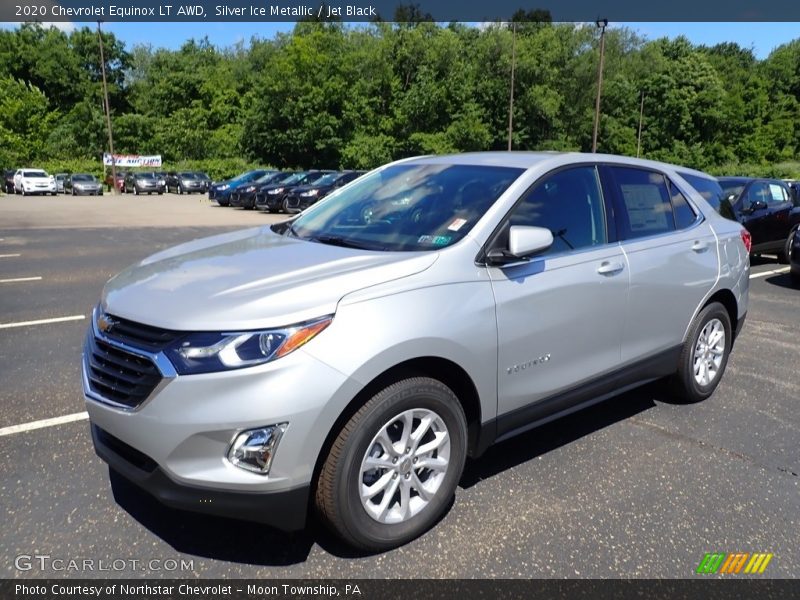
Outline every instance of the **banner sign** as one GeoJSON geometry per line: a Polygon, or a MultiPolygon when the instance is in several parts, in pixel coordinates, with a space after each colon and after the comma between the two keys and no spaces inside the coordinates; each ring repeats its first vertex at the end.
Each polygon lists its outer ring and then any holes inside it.
{"type": "MultiPolygon", "coordinates": [[[[117,167],[162,167],[162,162],[161,155],[152,155],[148,156],[124,154],[115,154],[113,162],[117,167]]],[[[112,166],[112,157],[110,153],[104,153],[103,158],[103,164],[106,166],[112,166]]]]}

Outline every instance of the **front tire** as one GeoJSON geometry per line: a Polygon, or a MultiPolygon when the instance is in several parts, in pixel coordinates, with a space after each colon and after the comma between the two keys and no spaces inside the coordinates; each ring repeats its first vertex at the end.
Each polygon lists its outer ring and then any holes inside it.
{"type": "Polygon", "coordinates": [[[322,466],[316,484],[315,503],[322,520],[333,532],[348,544],[367,551],[382,551],[402,545],[424,533],[438,520],[449,504],[462,473],[466,456],[467,424],[463,410],[455,394],[444,384],[431,378],[415,377],[388,386],[365,403],[341,429],[322,466]]]}
{"type": "Polygon", "coordinates": [[[730,318],[724,306],[716,301],[702,309],[691,325],[680,356],[678,371],[673,377],[673,388],[676,394],[687,402],[698,402],[707,398],[713,393],[720,381],[726,368],[732,345],[732,330],[730,318]]]}

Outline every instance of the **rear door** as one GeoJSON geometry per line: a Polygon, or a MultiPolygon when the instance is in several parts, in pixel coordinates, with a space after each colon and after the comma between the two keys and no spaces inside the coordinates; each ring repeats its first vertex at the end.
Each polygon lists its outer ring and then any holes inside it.
{"type": "Polygon", "coordinates": [[[630,290],[621,349],[622,364],[663,357],[667,362],[681,344],[688,325],[708,292],[716,282],[719,268],[716,238],[711,228],[696,208],[692,207],[681,190],[662,173],[638,167],[606,166],[602,171],[614,197],[619,240],[630,269],[630,290]]]}

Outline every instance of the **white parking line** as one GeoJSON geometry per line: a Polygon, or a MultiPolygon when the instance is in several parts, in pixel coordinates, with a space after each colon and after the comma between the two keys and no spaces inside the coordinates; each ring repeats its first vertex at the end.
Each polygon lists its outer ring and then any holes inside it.
{"type": "Polygon", "coordinates": [[[13,253],[15,254],[0,254],[0,258],[4,258],[19,257],[22,255],[18,253],[13,253]]]}
{"type": "Polygon", "coordinates": [[[30,422],[22,424],[0,428],[0,437],[23,432],[60,425],[62,424],[89,419],[88,412],[82,412],[73,414],[30,422]]]}
{"type": "Polygon", "coordinates": [[[8,279],[0,279],[0,283],[16,283],[21,282],[38,281],[42,280],[42,276],[37,276],[33,277],[16,278],[8,279]]]}
{"type": "Polygon", "coordinates": [[[57,323],[71,321],[81,320],[85,319],[85,315],[73,315],[75,316],[70,316],[38,320],[19,322],[8,323],[0,324],[0,329],[12,328],[45,324],[57,323]]]}
{"type": "Polygon", "coordinates": [[[751,274],[749,278],[751,279],[781,274],[789,272],[790,268],[786,267],[763,272],[755,273],[756,274],[751,274]]]}

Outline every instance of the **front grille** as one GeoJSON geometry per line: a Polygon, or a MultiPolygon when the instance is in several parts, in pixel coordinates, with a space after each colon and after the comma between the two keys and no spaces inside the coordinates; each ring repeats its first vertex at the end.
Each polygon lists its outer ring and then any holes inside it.
{"type": "Polygon", "coordinates": [[[112,328],[102,333],[106,336],[116,341],[153,352],[161,351],[185,334],[181,332],[151,326],[110,315],[105,315],[113,321],[112,328]]]}
{"type": "Polygon", "coordinates": [[[93,392],[110,401],[132,408],[137,406],[147,399],[163,378],[161,373],[155,364],[149,358],[126,351],[97,338],[90,332],[88,336],[85,351],[86,371],[89,387],[93,392]]]}

